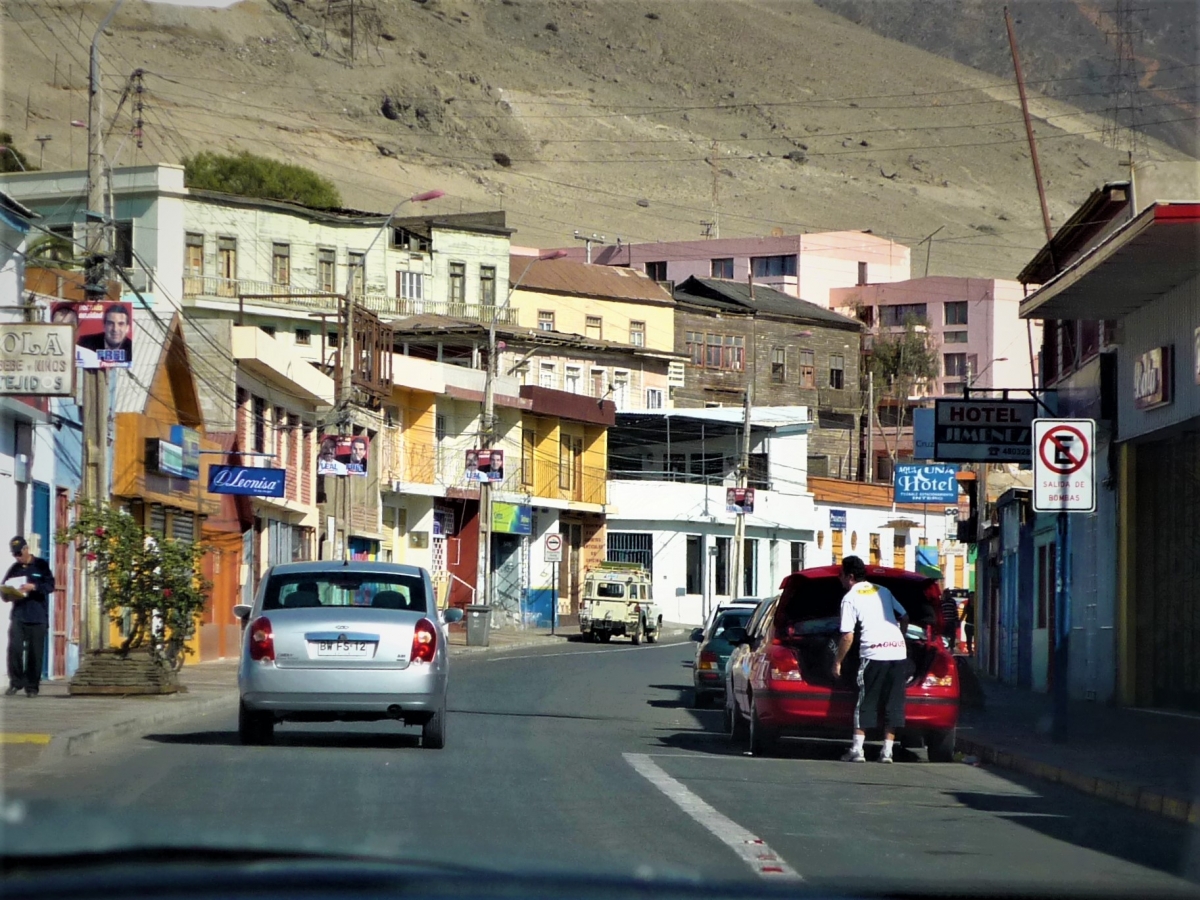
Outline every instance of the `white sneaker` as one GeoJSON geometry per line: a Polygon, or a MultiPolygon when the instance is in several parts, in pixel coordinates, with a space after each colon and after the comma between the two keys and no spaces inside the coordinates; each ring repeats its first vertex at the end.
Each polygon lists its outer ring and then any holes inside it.
{"type": "Polygon", "coordinates": [[[878,762],[884,764],[893,764],[893,756],[889,754],[881,754],[879,758],[878,757],[878,762]]]}
{"type": "Polygon", "coordinates": [[[858,750],[851,748],[841,756],[841,760],[843,761],[855,763],[865,763],[866,759],[862,750],[858,750]]]}

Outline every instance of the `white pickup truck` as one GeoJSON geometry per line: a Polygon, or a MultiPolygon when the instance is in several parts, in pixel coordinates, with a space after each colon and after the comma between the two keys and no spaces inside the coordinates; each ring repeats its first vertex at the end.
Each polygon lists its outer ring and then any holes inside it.
{"type": "Polygon", "coordinates": [[[606,562],[584,572],[584,588],[580,616],[580,631],[588,640],[607,642],[614,636],[628,635],[633,644],[639,644],[643,638],[650,644],[656,640],[661,626],[662,616],[653,602],[651,576],[642,566],[630,563],[606,562]]]}

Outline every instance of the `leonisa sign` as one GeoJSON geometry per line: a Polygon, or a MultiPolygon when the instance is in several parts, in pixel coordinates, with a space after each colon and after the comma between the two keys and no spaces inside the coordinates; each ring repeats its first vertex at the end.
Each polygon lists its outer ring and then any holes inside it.
{"type": "Polygon", "coordinates": [[[1169,404],[1172,400],[1172,347],[1166,346],[1148,350],[1135,359],[1133,368],[1134,384],[1134,404],[1137,409],[1150,409],[1169,404]]]}
{"type": "Polygon", "coordinates": [[[7,323],[0,325],[0,396],[71,396],[74,392],[74,330],[70,324],[7,323]]]}
{"type": "Polygon", "coordinates": [[[283,498],[285,492],[286,470],[281,468],[256,468],[226,465],[212,465],[209,470],[208,489],[209,493],[283,498]]]}

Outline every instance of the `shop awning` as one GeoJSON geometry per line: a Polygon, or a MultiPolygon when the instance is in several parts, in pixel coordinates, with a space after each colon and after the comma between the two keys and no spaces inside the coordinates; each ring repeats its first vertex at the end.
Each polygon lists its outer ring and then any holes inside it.
{"type": "Polygon", "coordinates": [[[1200,272],[1200,203],[1159,203],[1152,205],[1022,302],[1020,312],[1021,318],[1081,320],[1104,320],[1119,319],[1139,309],[1200,272]]]}

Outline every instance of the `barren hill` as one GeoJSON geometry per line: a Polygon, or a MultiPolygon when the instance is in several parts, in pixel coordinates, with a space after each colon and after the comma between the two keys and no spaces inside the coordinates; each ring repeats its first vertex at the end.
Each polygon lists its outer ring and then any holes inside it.
{"type": "MultiPolygon", "coordinates": [[[[435,210],[505,209],[522,245],[567,244],[574,230],[630,240],[697,238],[703,221],[717,221],[721,236],[865,228],[914,244],[943,225],[932,246],[930,272],[1011,277],[1044,241],[1020,113],[1012,83],[881,36],[803,0],[246,0],[226,10],[196,10],[129,0],[102,39],[107,112],[111,118],[130,72],[144,68],[143,147],[131,136],[136,94],[124,101],[107,143],[118,164],[177,159],[200,149],[245,149],[308,164],[337,182],[347,206],[383,210],[413,190],[438,187],[449,192],[435,210]]],[[[38,135],[46,135],[45,168],[84,165],[85,133],[69,122],[86,118],[86,47],[110,3],[10,0],[4,4],[4,126],[36,161],[38,135]]],[[[1038,96],[1037,130],[1054,219],[1059,223],[1098,182],[1122,176],[1121,154],[1099,143],[1102,121],[1062,102],[1038,96]]],[[[1177,152],[1150,140],[1146,153],[1176,159],[1177,152]]]]}

